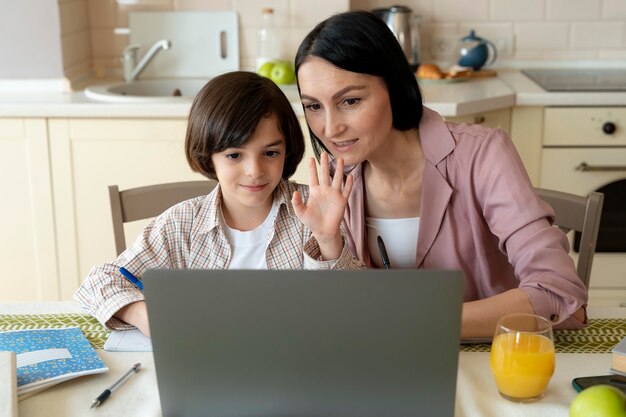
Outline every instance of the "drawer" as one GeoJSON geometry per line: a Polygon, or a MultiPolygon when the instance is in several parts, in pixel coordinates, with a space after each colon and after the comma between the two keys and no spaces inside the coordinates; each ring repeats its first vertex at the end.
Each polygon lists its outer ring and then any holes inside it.
{"type": "Polygon", "coordinates": [[[451,117],[445,117],[445,120],[456,123],[480,124],[492,128],[499,128],[510,134],[510,126],[511,112],[509,108],[498,110],[473,114],[472,115],[451,117]]]}
{"type": "Polygon", "coordinates": [[[553,107],[545,109],[544,120],[543,142],[544,146],[586,146],[601,147],[626,146],[626,107],[553,107]],[[611,133],[606,133],[611,131],[612,126],[615,130],[611,133]]]}

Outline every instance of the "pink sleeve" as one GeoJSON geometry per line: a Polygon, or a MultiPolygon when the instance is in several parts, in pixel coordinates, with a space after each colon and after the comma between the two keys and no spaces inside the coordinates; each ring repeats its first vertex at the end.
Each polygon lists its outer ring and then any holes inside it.
{"type": "Polygon", "coordinates": [[[528,296],[537,314],[570,328],[581,327],[585,324],[569,317],[587,302],[588,292],[576,272],[574,263],[569,254],[569,242],[560,229],[552,226],[554,211],[537,196],[511,140],[501,131],[496,129],[489,132],[488,138],[478,152],[473,174],[478,199],[483,210],[483,214],[491,230],[499,239],[499,247],[507,256],[520,282],[519,286],[528,296]]]}

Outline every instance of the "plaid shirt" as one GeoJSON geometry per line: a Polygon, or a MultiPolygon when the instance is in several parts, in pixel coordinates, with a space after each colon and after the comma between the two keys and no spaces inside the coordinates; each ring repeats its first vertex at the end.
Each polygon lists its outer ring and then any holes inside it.
{"type": "MultiPolygon", "coordinates": [[[[125,305],[144,299],[143,293],[124,278],[118,269],[123,266],[139,278],[148,269],[166,268],[175,269],[228,269],[231,258],[231,247],[225,236],[221,222],[221,190],[219,185],[207,196],[199,197],[182,202],[170,208],[152,221],[134,243],[113,262],[93,267],[82,284],[74,294],[74,299],[104,325],[115,330],[133,327],[112,316],[125,305]]],[[[345,242],[339,259],[332,261],[321,261],[319,248],[309,229],[304,226],[297,217],[291,204],[291,197],[296,190],[300,191],[304,199],[308,199],[308,187],[283,180],[274,191],[274,198],[278,199],[279,209],[274,220],[274,225],[267,237],[269,243],[265,253],[268,269],[355,269],[364,268],[363,264],[352,256],[345,242]]]]}

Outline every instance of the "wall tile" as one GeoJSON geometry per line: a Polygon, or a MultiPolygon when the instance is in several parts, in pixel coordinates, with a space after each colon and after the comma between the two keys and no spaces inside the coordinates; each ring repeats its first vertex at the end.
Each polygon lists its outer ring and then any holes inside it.
{"type": "Polygon", "coordinates": [[[116,35],[114,34],[112,29],[95,29],[91,31],[91,47],[93,52],[93,56],[98,58],[103,57],[112,57],[118,54],[115,48],[115,41],[116,35]]]}
{"type": "Polygon", "coordinates": [[[569,31],[569,25],[565,23],[551,22],[553,23],[515,23],[516,48],[521,49],[537,49],[541,50],[558,49],[565,49],[568,47],[569,31]]]}
{"type": "MultiPolygon", "coordinates": [[[[545,0],[492,0],[491,5],[491,19],[494,20],[523,21],[530,21],[543,20],[545,13],[545,0]]],[[[472,2],[467,3],[472,4],[472,2]]]]}
{"type": "Polygon", "coordinates": [[[615,50],[602,50],[598,51],[598,57],[602,59],[626,61],[626,48],[621,48],[623,49],[615,50]]]}
{"type": "Polygon", "coordinates": [[[228,11],[232,9],[232,0],[213,0],[209,1],[203,0],[173,0],[173,10],[188,11],[198,10],[201,11],[228,11]]]}
{"type": "Polygon", "coordinates": [[[566,51],[560,50],[562,51],[552,51],[544,52],[543,55],[544,58],[549,60],[570,61],[586,60],[590,60],[594,59],[597,55],[595,51],[591,50],[566,51]]]}
{"type": "Polygon", "coordinates": [[[457,0],[437,0],[434,4],[434,12],[433,19],[440,22],[451,21],[459,22],[462,21],[485,21],[489,20],[489,0],[477,0],[460,2],[457,0]]]}
{"type": "Polygon", "coordinates": [[[547,7],[547,18],[550,20],[568,21],[575,20],[588,20],[599,19],[601,14],[601,0],[548,0],[547,7]]]}
{"type": "Polygon", "coordinates": [[[608,19],[626,19],[626,0],[603,0],[603,6],[602,17],[608,19]]]}
{"type": "Polygon", "coordinates": [[[92,29],[97,28],[111,28],[116,26],[119,24],[117,19],[118,13],[118,8],[115,0],[89,0],[88,7],[90,26],[92,29]]]}
{"type": "Polygon", "coordinates": [[[70,66],[82,61],[90,59],[90,51],[89,36],[87,31],[78,31],[62,36],[62,47],[63,66],[70,66]]]}
{"type": "Polygon", "coordinates": [[[89,26],[89,20],[87,2],[86,0],[75,0],[75,1],[60,3],[59,6],[59,13],[61,29],[61,35],[67,34],[81,30],[87,30],[89,26]]]}
{"type": "Polygon", "coordinates": [[[318,23],[334,14],[349,10],[349,0],[316,0],[312,1],[294,0],[289,0],[291,13],[290,18],[290,27],[296,27],[305,29],[308,32],[318,23]]]}
{"type": "Polygon", "coordinates": [[[590,23],[576,22],[572,24],[572,46],[575,48],[595,48],[599,49],[618,48],[623,46],[624,26],[624,22],[598,22],[590,23]]]}
{"type": "Polygon", "coordinates": [[[274,9],[274,19],[277,27],[284,27],[289,25],[290,7],[289,0],[264,0],[260,2],[251,0],[232,0],[233,9],[239,14],[239,22],[241,26],[245,27],[260,28],[262,24],[262,9],[266,7],[270,7],[274,9]]]}

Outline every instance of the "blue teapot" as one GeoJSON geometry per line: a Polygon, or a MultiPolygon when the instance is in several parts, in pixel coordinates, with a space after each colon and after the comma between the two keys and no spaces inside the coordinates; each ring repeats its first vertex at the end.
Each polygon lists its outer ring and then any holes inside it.
{"type": "Polygon", "coordinates": [[[460,58],[458,62],[459,66],[470,67],[478,71],[481,67],[491,65],[495,62],[497,55],[495,45],[491,42],[485,39],[476,36],[475,31],[471,30],[468,36],[461,39],[460,58]],[[488,60],[491,51],[491,59],[488,60]]]}

